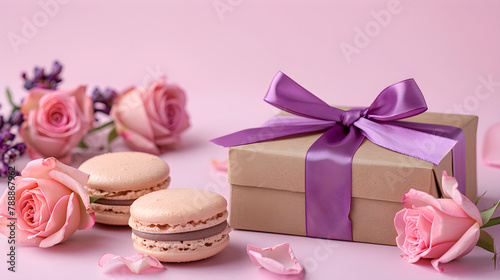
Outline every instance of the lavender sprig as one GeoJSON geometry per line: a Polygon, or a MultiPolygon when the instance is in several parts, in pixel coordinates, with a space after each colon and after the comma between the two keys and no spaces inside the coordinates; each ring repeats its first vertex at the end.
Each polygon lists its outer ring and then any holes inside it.
{"type": "Polygon", "coordinates": [[[114,100],[117,96],[118,94],[114,89],[108,88],[107,87],[104,91],[98,90],[100,89],[96,87],[92,93],[92,97],[94,105],[94,112],[101,112],[107,115],[109,115],[114,100]]]}
{"type": "Polygon", "coordinates": [[[22,114],[18,108],[17,110],[13,111],[9,117],[7,122],[4,121],[4,117],[0,115],[0,153],[2,156],[0,160],[0,177],[5,177],[9,175],[9,165],[11,164],[26,152],[26,146],[23,142],[15,143],[16,138],[16,134],[11,132],[16,126],[18,131],[23,119],[22,114]]]}
{"type": "Polygon", "coordinates": [[[41,67],[35,67],[33,73],[33,78],[31,79],[28,78],[26,72],[23,72],[21,76],[25,82],[24,87],[29,90],[35,87],[50,89],[57,89],[58,84],[62,81],[60,75],[63,66],[58,61],[54,61],[51,72],[45,75],[45,69],[41,67]]]}
{"type": "MultiPolygon", "coordinates": [[[[5,177],[9,176],[9,165],[11,164],[26,152],[26,146],[23,142],[15,143],[16,138],[24,118],[19,106],[14,103],[12,99],[12,95],[7,87],[6,91],[8,102],[12,106],[12,110],[6,121],[3,115],[0,115],[0,156],[1,154],[0,163],[0,177],[5,177]]],[[[19,175],[18,170],[15,175],[19,175]]]]}

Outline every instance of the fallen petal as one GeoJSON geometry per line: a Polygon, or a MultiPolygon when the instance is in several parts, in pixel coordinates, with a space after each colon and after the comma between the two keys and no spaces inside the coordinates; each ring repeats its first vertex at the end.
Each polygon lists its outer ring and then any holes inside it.
{"type": "Polygon", "coordinates": [[[102,267],[111,261],[116,260],[121,262],[125,264],[132,272],[137,274],[146,268],[151,267],[159,268],[161,269],[165,269],[161,263],[157,259],[153,257],[148,255],[138,254],[124,257],[107,253],[106,253],[99,259],[98,264],[101,268],[102,267]]]}
{"type": "Polygon", "coordinates": [[[289,243],[285,243],[267,248],[260,248],[249,245],[247,247],[247,252],[252,262],[257,266],[261,266],[272,272],[285,275],[300,274],[303,270],[303,266],[297,261],[289,243]]]}
{"type": "Polygon", "coordinates": [[[228,172],[228,160],[223,160],[221,161],[213,159],[212,158],[211,163],[212,165],[215,170],[221,172],[228,172]]]}

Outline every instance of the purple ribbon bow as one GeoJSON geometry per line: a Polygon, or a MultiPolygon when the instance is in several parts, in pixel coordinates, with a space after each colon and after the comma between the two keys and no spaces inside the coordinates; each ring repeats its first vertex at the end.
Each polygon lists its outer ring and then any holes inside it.
{"type": "MultiPolygon", "coordinates": [[[[216,144],[226,147],[246,144],[274,139],[280,137],[310,132],[325,131],[323,135],[313,143],[307,152],[305,168],[306,226],[307,235],[311,236],[335,239],[352,240],[351,223],[349,218],[351,195],[352,158],[365,137],[379,146],[438,165],[459,140],[463,140],[463,133],[460,129],[452,128],[452,132],[432,133],[436,130],[449,130],[447,126],[416,124],[397,121],[401,119],[417,115],[428,110],[423,96],[414,79],[408,79],[392,85],[383,90],[369,107],[362,109],[356,108],[345,111],[330,106],[295,82],[280,71],[274,78],[264,100],[272,105],[297,116],[279,116],[266,123],[262,127],[248,129],[211,140],[216,144]],[[446,135],[444,137],[435,134],[446,135]]],[[[457,158],[463,158],[464,152],[457,153],[457,158]]]]}

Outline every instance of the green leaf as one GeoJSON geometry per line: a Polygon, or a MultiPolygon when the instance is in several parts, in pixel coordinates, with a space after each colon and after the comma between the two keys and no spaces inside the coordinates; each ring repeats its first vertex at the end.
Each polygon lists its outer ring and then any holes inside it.
{"type": "Polygon", "coordinates": [[[113,128],[110,132],[108,136],[107,144],[108,150],[108,152],[111,152],[111,145],[112,141],[114,141],[118,136],[118,134],[116,130],[116,127],[113,127],[113,128]]]}
{"type": "Polygon", "coordinates": [[[82,148],[86,148],[84,149],[88,148],[88,146],[85,142],[83,136],[82,138],[78,144],[77,147],[82,148]]]}
{"type": "Polygon", "coordinates": [[[93,203],[99,199],[109,196],[107,195],[103,195],[99,196],[92,196],[88,197],[90,198],[90,203],[93,203]]]}
{"type": "Polygon", "coordinates": [[[20,109],[20,107],[15,104],[14,103],[12,99],[12,95],[9,89],[7,88],[6,87],[6,92],[8,100],[8,101],[12,107],[12,112],[13,112],[18,109],[20,109]]]}
{"type": "Polygon", "coordinates": [[[128,193],[128,191],[120,191],[122,192],[118,192],[110,194],[103,195],[97,196],[90,196],[90,203],[93,203],[99,199],[108,197],[112,197],[124,195],[128,193]]]}
{"type": "Polygon", "coordinates": [[[481,226],[481,228],[485,228],[500,224],[500,217],[496,217],[491,219],[486,223],[481,226]]]}
{"type": "Polygon", "coordinates": [[[483,225],[487,223],[490,219],[492,215],[493,215],[495,211],[500,205],[500,199],[494,206],[488,209],[486,209],[480,212],[482,220],[483,225]]]}
{"type": "Polygon", "coordinates": [[[475,205],[477,205],[479,201],[486,193],[486,190],[482,195],[477,198],[475,202],[475,205]]]}
{"type": "Polygon", "coordinates": [[[487,232],[483,230],[480,230],[480,236],[478,241],[476,245],[494,254],[493,258],[494,264],[495,270],[496,268],[496,262],[497,254],[496,249],[494,245],[494,240],[492,236],[487,232]]]}
{"type": "Polygon", "coordinates": [[[480,230],[480,236],[478,241],[476,245],[490,252],[495,253],[496,253],[496,250],[494,244],[494,240],[492,236],[487,232],[483,230],[480,230]]]}
{"type": "Polygon", "coordinates": [[[104,124],[94,128],[87,133],[90,134],[91,134],[104,128],[115,123],[114,122],[113,120],[110,121],[104,124]]]}

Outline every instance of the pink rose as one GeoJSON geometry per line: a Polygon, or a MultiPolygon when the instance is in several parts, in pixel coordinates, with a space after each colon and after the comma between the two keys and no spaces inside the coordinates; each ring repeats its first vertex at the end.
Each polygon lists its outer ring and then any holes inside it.
{"type": "Polygon", "coordinates": [[[93,110],[93,103],[91,98],[85,95],[85,87],[81,86],[73,90],[66,91],[37,88],[30,90],[21,107],[21,112],[25,115],[25,120],[21,126],[20,130],[20,134],[27,146],[27,151],[31,158],[36,158],[55,157],[63,162],[68,163],[71,159],[71,155],[70,150],[78,144],[83,136],[91,129],[94,121],[93,110]]]}
{"type": "Polygon", "coordinates": [[[161,150],[172,144],[179,142],[180,138],[180,133],[189,127],[189,118],[185,111],[186,97],[184,91],[176,85],[170,84],[166,84],[165,78],[163,77],[148,86],[146,89],[138,89],[134,88],[127,90],[116,99],[110,113],[115,122],[118,134],[122,136],[127,144],[134,150],[155,154],[160,154],[161,150]]]}
{"type": "Polygon", "coordinates": [[[480,212],[471,201],[459,192],[457,182],[455,178],[447,176],[446,172],[443,172],[442,182],[444,194],[450,198],[438,199],[427,193],[411,189],[403,198],[403,204],[405,208],[396,214],[394,222],[398,235],[396,239],[397,245],[403,252],[402,257],[411,263],[415,263],[421,258],[434,259],[430,261],[436,270],[441,271],[439,263],[446,263],[463,256],[469,253],[477,243],[480,235],[480,227],[482,223],[480,212]]]}
{"type": "MultiPolygon", "coordinates": [[[[21,175],[15,178],[14,183],[16,187],[14,204],[17,227],[15,234],[16,242],[42,247],[49,247],[66,240],[78,229],[83,230],[90,229],[95,223],[94,213],[90,213],[90,203],[89,196],[84,187],[88,180],[89,175],[72,167],[66,165],[53,158],[39,159],[29,162],[21,175]]],[[[11,230],[6,226],[13,221],[7,219],[13,216],[8,212],[13,208],[9,208],[9,198],[13,195],[8,188],[0,199],[0,233],[9,236],[11,230]]]]}

